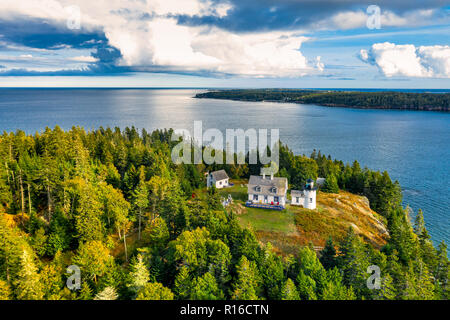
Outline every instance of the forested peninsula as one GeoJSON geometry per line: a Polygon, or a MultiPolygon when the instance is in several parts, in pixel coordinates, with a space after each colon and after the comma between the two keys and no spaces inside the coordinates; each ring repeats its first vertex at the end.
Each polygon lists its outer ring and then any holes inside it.
{"type": "MultiPolygon", "coordinates": [[[[243,203],[239,196],[240,181],[260,172],[261,164],[176,164],[171,161],[171,150],[179,141],[172,141],[172,130],[139,133],[135,128],[110,128],[87,131],[75,127],[66,132],[58,127],[31,136],[22,131],[1,134],[0,140],[0,299],[27,300],[130,300],[192,300],[233,299],[240,300],[281,299],[285,300],[422,299],[449,299],[447,245],[443,242],[434,248],[420,210],[413,222],[408,210],[401,207],[402,198],[399,183],[391,180],[387,172],[380,172],[361,167],[357,161],[347,164],[315,151],[310,156],[296,155],[285,145],[280,144],[280,176],[287,178],[291,188],[300,188],[308,178],[326,177],[326,184],[320,189],[318,210],[300,209],[281,211],[279,217],[291,217],[305,241],[311,241],[311,245],[299,243],[290,252],[277,252],[272,244],[263,239],[246,226],[248,222],[261,224],[264,219],[269,219],[273,212],[245,213],[238,205],[243,203]],[[224,209],[218,189],[206,189],[204,172],[225,169],[235,183],[233,206],[224,209]],[[364,230],[371,230],[375,218],[387,228],[383,241],[370,241],[364,230]],[[380,288],[372,290],[367,285],[368,267],[373,265],[380,267],[380,288]],[[77,266],[81,272],[80,288],[71,288],[66,285],[70,275],[66,271],[68,266],[77,266]],[[321,250],[314,246],[315,234],[323,233],[329,237],[321,250]],[[344,217],[355,218],[342,231],[344,217]],[[353,203],[359,203],[366,198],[358,211],[353,203]],[[359,212],[366,212],[371,219],[364,218],[359,212]]],[[[288,229],[278,237],[285,238],[293,231],[288,229]]]]}
{"type": "Polygon", "coordinates": [[[378,92],[340,91],[320,90],[282,89],[234,89],[232,90],[219,90],[196,94],[195,98],[203,98],[224,99],[242,101],[264,101],[309,104],[314,104],[323,106],[368,109],[385,109],[408,110],[435,111],[442,111],[446,112],[450,111],[450,93],[417,93],[392,91],[378,92]]]}

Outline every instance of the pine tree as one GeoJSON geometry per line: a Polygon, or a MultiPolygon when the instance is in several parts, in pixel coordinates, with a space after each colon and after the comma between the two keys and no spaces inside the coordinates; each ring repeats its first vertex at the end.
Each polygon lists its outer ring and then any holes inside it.
{"type": "Polygon", "coordinates": [[[233,290],[232,299],[237,300],[258,300],[259,298],[258,294],[260,290],[261,279],[256,265],[253,261],[249,261],[245,256],[242,256],[237,266],[237,278],[233,285],[233,290]]]}
{"type": "Polygon", "coordinates": [[[381,288],[377,291],[376,298],[376,299],[389,300],[394,300],[397,296],[395,287],[394,286],[392,277],[388,274],[387,274],[382,278],[381,283],[381,288]]]}
{"type": "Polygon", "coordinates": [[[118,296],[118,295],[115,288],[110,286],[107,286],[100,292],[95,296],[94,300],[117,300],[118,296]]]}
{"type": "Polygon", "coordinates": [[[414,233],[418,236],[420,237],[423,233],[425,230],[425,223],[422,210],[420,208],[415,219],[414,229],[414,233]]]}
{"type": "Polygon", "coordinates": [[[324,249],[320,252],[321,256],[319,260],[323,266],[326,270],[332,269],[336,266],[337,262],[336,255],[336,250],[332,239],[331,237],[327,239],[324,249]]]}
{"type": "Polygon", "coordinates": [[[130,282],[128,286],[132,292],[133,291],[136,294],[140,289],[144,287],[146,283],[150,281],[150,275],[148,270],[143,260],[143,256],[139,253],[135,260],[131,263],[130,270],[131,270],[130,277],[130,282]]]}
{"type": "Polygon", "coordinates": [[[83,281],[81,285],[81,287],[78,299],[81,300],[92,300],[92,290],[89,285],[86,281],[83,281]]]}
{"type": "Polygon", "coordinates": [[[300,270],[297,277],[297,284],[298,292],[302,300],[317,300],[316,289],[316,283],[310,276],[306,275],[304,271],[300,270]]]}
{"type": "Polygon", "coordinates": [[[160,217],[157,217],[151,221],[146,227],[143,233],[143,240],[147,243],[153,248],[157,250],[162,249],[166,245],[169,240],[170,236],[168,228],[166,223],[164,219],[160,217]]]}
{"type": "Polygon", "coordinates": [[[261,255],[259,262],[260,268],[259,268],[261,276],[263,280],[265,291],[265,296],[269,299],[280,299],[281,290],[285,281],[285,278],[283,262],[279,255],[276,254],[273,249],[271,244],[267,243],[265,248],[261,255]]]}
{"type": "Polygon", "coordinates": [[[147,283],[138,293],[136,300],[172,300],[174,299],[174,295],[169,288],[164,287],[161,283],[147,283]]]}
{"type": "Polygon", "coordinates": [[[281,291],[281,300],[300,300],[300,296],[293,281],[292,280],[288,278],[283,287],[281,291]]]}
{"type": "Polygon", "coordinates": [[[34,250],[38,256],[42,257],[46,252],[46,246],[47,237],[45,234],[45,230],[41,226],[35,233],[31,240],[31,244],[34,250]]]}
{"type": "Polygon", "coordinates": [[[192,284],[192,279],[190,275],[189,276],[189,271],[187,267],[186,266],[182,266],[180,270],[175,279],[175,282],[174,289],[179,299],[187,299],[189,296],[191,290],[192,284]]]}
{"type": "Polygon", "coordinates": [[[99,241],[89,241],[91,242],[82,243],[78,249],[77,254],[74,258],[74,263],[80,266],[82,272],[88,274],[97,284],[97,278],[107,273],[110,268],[114,266],[114,260],[109,251],[103,243],[99,241]]]}
{"type": "Polygon", "coordinates": [[[360,239],[354,232],[352,227],[350,227],[340,249],[341,254],[339,258],[339,265],[344,274],[344,284],[348,286],[352,286],[359,298],[366,294],[371,294],[368,290],[366,281],[368,277],[367,270],[369,263],[367,255],[360,239]]]}
{"type": "Polygon", "coordinates": [[[299,286],[299,292],[301,295],[302,299],[306,299],[306,295],[307,296],[311,296],[311,298],[320,298],[320,295],[324,288],[326,283],[326,271],[320,262],[314,250],[310,247],[305,247],[300,249],[298,257],[299,263],[299,267],[301,272],[299,274],[303,273],[306,278],[301,280],[305,280],[307,285],[306,290],[302,292],[299,286]],[[313,289],[316,297],[313,295],[311,295],[311,289],[313,289]],[[311,282],[308,278],[309,277],[314,282],[311,282]],[[304,298],[303,293],[305,296],[304,298]]]}
{"type": "Polygon", "coordinates": [[[339,188],[338,183],[336,178],[333,174],[329,174],[331,175],[328,175],[322,188],[321,187],[321,191],[329,193],[339,193],[339,188]]]}
{"type": "Polygon", "coordinates": [[[207,272],[202,276],[196,278],[194,282],[191,290],[190,299],[197,300],[219,300],[224,299],[224,295],[218,286],[217,282],[215,278],[211,273],[207,272]]]}
{"type": "Polygon", "coordinates": [[[37,272],[37,268],[34,263],[32,255],[27,251],[29,250],[24,249],[21,257],[20,266],[20,271],[17,278],[15,285],[15,294],[19,300],[41,300],[44,296],[42,285],[39,274],[37,272]]]}
{"type": "Polygon", "coordinates": [[[443,240],[439,245],[438,254],[438,260],[435,273],[435,278],[439,284],[441,289],[442,293],[444,299],[448,299],[450,295],[450,288],[449,284],[450,270],[450,264],[447,255],[447,246],[443,240]]]}
{"type": "Polygon", "coordinates": [[[146,182],[144,181],[144,177],[141,177],[141,179],[136,189],[133,193],[133,202],[136,208],[137,208],[138,224],[138,238],[140,241],[141,237],[141,233],[142,219],[144,211],[148,206],[149,204],[148,194],[148,190],[146,182]]]}
{"type": "Polygon", "coordinates": [[[352,288],[352,287],[347,288],[343,283],[343,278],[338,268],[336,267],[327,271],[326,280],[322,293],[320,297],[323,300],[355,300],[356,296],[352,288]]]}

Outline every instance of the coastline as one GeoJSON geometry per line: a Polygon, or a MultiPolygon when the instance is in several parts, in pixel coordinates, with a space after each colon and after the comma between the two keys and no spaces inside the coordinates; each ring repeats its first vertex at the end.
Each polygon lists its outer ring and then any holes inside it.
{"type": "MultiPolygon", "coordinates": [[[[325,98],[332,99],[332,94],[343,94],[343,92],[335,91],[320,92],[314,91],[308,96],[301,95],[294,99],[282,96],[278,99],[250,98],[240,97],[236,96],[236,92],[243,93],[245,94],[245,91],[252,92],[256,92],[261,95],[268,94],[278,94],[283,93],[283,91],[275,90],[266,90],[260,89],[256,90],[226,90],[210,91],[197,94],[192,98],[201,99],[207,99],[226,100],[250,102],[294,103],[297,104],[311,104],[325,107],[336,108],[344,108],[370,110],[388,110],[411,111],[427,111],[442,112],[446,113],[450,112],[450,94],[446,93],[439,94],[431,93],[433,95],[439,95],[445,99],[449,100],[448,104],[444,107],[437,105],[426,105],[414,107],[404,105],[404,106],[393,107],[389,105],[353,105],[342,103],[324,102],[318,101],[314,98],[325,98]]],[[[364,92],[357,91],[353,92],[345,92],[346,95],[351,98],[355,98],[359,94],[371,95],[374,97],[384,94],[388,95],[393,93],[398,94],[398,92],[364,92]]],[[[406,96],[415,94],[417,98],[422,98],[425,94],[421,93],[401,93],[406,96]]],[[[285,90],[289,94],[295,94],[296,90],[285,90]]],[[[302,90],[298,93],[301,94],[302,90]]],[[[414,103],[418,103],[416,100],[414,103]]]]}

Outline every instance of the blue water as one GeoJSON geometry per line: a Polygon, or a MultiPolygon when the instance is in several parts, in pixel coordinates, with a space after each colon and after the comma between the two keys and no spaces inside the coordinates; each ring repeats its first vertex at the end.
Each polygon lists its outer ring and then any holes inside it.
{"type": "Polygon", "coordinates": [[[194,121],[203,120],[203,129],[218,128],[224,133],[226,129],[279,128],[281,140],[297,153],[310,154],[314,148],[335,158],[350,162],[356,159],[364,166],[379,170],[387,170],[392,178],[398,180],[403,188],[404,204],[409,204],[413,210],[423,209],[427,226],[436,245],[441,239],[450,242],[450,217],[448,213],[450,206],[450,113],[410,111],[378,110],[364,110],[262,102],[243,102],[192,98],[195,94],[204,90],[185,89],[179,90],[155,89],[0,89],[0,130],[13,131],[20,129],[31,134],[56,125],[68,130],[73,126],[81,126],[87,129],[95,129],[101,126],[119,127],[132,126],[152,130],[157,128],[192,129],[194,121]]]}

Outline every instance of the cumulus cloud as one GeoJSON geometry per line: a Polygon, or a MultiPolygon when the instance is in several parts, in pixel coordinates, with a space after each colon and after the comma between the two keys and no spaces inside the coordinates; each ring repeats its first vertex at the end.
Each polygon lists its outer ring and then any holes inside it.
{"type": "MultiPolygon", "coordinates": [[[[448,15],[441,15],[441,11],[434,9],[424,9],[408,11],[400,14],[384,8],[380,10],[380,28],[391,27],[402,27],[419,26],[448,23],[449,19],[448,15]]],[[[364,10],[360,9],[361,10],[346,11],[342,11],[335,14],[328,18],[319,21],[312,24],[313,28],[326,29],[336,29],[343,30],[359,28],[365,28],[368,20],[371,15],[364,10]]]]}
{"type": "MultiPolygon", "coordinates": [[[[290,32],[269,31],[246,33],[238,33],[208,25],[181,25],[175,16],[180,15],[186,16],[223,18],[233,9],[233,5],[227,1],[199,0],[157,0],[145,1],[123,0],[74,0],[70,1],[60,0],[2,0],[0,4],[0,18],[9,19],[19,16],[52,21],[63,28],[78,10],[67,10],[75,5],[79,7],[81,27],[85,30],[100,30],[104,33],[108,45],[118,50],[121,57],[114,62],[120,67],[127,67],[139,71],[150,71],[154,69],[186,72],[198,71],[258,77],[294,77],[324,70],[324,65],[318,58],[317,63],[310,63],[300,50],[302,43],[308,39],[290,32]]],[[[73,61],[91,63],[98,61],[96,57],[80,56],[68,59],[73,61]]]]}
{"type": "Polygon", "coordinates": [[[423,46],[417,47],[411,44],[399,45],[392,43],[386,42],[373,44],[369,50],[361,49],[359,56],[361,60],[370,64],[377,66],[384,75],[388,77],[396,76],[417,77],[430,78],[428,77],[445,78],[450,78],[450,47],[438,45],[432,46],[423,46]]]}
{"type": "MultiPolygon", "coordinates": [[[[0,39],[0,46],[26,54],[43,50],[57,51],[69,63],[77,63],[76,67],[87,68],[95,67],[131,71],[158,71],[229,74],[256,77],[296,77],[324,71],[325,66],[320,57],[305,57],[301,50],[302,44],[309,39],[300,35],[309,28],[346,29],[365,27],[368,15],[365,11],[366,5],[362,5],[355,0],[344,1],[324,0],[319,1],[265,0],[258,5],[252,0],[39,0],[0,0],[0,29],[5,30],[4,37],[0,39]],[[68,28],[77,17],[80,21],[81,30],[68,28]],[[3,27],[9,23],[9,28],[3,27]]],[[[380,0],[379,4],[382,9],[381,23],[383,27],[427,24],[448,21],[448,15],[441,19],[438,11],[440,0],[421,2],[380,0]]],[[[396,53],[391,51],[384,54],[381,62],[386,75],[407,74],[414,76],[444,76],[446,72],[438,72],[439,66],[447,62],[445,52],[396,48],[408,58],[408,63],[413,69],[403,67],[404,61],[389,64],[385,61],[396,60],[396,53]]],[[[376,61],[368,52],[361,53],[361,58],[367,61],[376,61]]]]}

